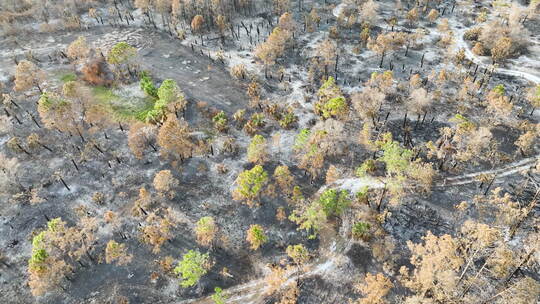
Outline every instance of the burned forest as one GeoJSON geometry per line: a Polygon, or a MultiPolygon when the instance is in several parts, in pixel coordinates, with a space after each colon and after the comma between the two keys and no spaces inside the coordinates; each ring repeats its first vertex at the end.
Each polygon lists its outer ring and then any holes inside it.
{"type": "Polygon", "coordinates": [[[437,304],[540,304],[540,0],[0,0],[0,303],[11,304],[437,304]]]}

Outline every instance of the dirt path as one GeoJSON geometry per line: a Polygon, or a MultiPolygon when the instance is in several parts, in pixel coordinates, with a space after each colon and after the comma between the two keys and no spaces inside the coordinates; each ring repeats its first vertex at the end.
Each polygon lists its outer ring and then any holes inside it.
{"type": "MultiPolygon", "coordinates": [[[[438,182],[433,185],[433,188],[441,188],[451,186],[458,186],[477,182],[477,177],[483,174],[489,174],[494,175],[498,178],[512,175],[522,171],[528,170],[534,167],[540,158],[540,154],[513,162],[495,169],[485,170],[446,178],[442,181],[438,182]]],[[[378,189],[384,187],[384,179],[382,178],[377,179],[364,177],[365,178],[357,178],[353,177],[338,180],[333,183],[331,187],[338,187],[342,189],[346,189],[354,193],[364,186],[367,186],[371,189],[378,189]]],[[[327,186],[323,186],[320,191],[322,191],[327,188],[327,186]]]]}
{"type": "MultiPolygon", "coordinates": [[[[463,36],[468,28],[458,28],[457,23],[454,19],[449,21],[450,29],[455,33],[454,37],[456,40],[456,49],[464,48],[465,52],[465,55],[467,59],[473,62],[481,68],[489,68],[490,64],[485,64],[483,58],[473,53],[467,44],[464,40],[463,36]]],[[[517,67],[513,67],[513,69],[497,68],[495,71],[496,73],[511,76],[525,79],[536,84],[540,84],[540,74],[531,72],[533,71],[520,69],[517,67]]]]}
{"type": "MultiPolygon", "coordinates": [[[[462,48],[465,50],[465,54],[468,59],[476,64],[481,68],[488,68],[490,64],[484,63],[484,59],[477,55],[472,52],[466,42],[464,41],[463,36],[465,32],[468,28],[458,28],[457,22],[453,19],[449,20],[450,29],[454,32],[456,41],[455,47],[458,49],[462,48]]],[[[496,73],[510,76],[523,78],[527,80],[536,84],[540,84],[540,74],[532,71],[528,69],[527,70],[521,69],[518,67],[513,67],[512,69],[500,68],[496,68],[496,73]]],[[[337,18],[347,5],[342,3],[335,7],[333,11],[333,15],[337,18]]],[[[532,40],[534,41],[532,42],[537,44],[540,42],[532,40]]]]}
{"type": "Polygon", "coordinates": [[[539,159],[540,161],[540,154],[532,157],[527,158],[517,161],[511,163],[496,169],[486,170],[476,172],[453,177],[446,178],[443,182],[440,182],[435,185],[435,187],[439,187],[456,186],[468,184],[472,183],[477,182],[477,177],[483,174],[488,174],[496,176],[498,178],[512,175],[519,172],[527,170],[534,167],[539,159]]]}
{"type": "MultiPolygon", "coordinates": [[[[295,269],[288,271],[285,275],[286,282],[280,286],[282,289],[286,288],[296,281],[316,275],[323,275],[332,272],[339,264],[339,259],[342,258],[342,253],[347,252],[351,247],[353,243],[352,241],[339,238],[333,242],[328,250],[327,254],[322,256],[315,262],[305,267],[308,271],[300,272],[295,269]]],[[[268,294],[270,289],[265,279],[256,279],[246,283],[223,290],[223,295],[227,297],[226,304],[259,304],[263,303],[264,299],[268,294]]],[[[212,304],[214,303],[210,296],[196,299],[186,300],[175,303],[177,304],[212,304]]]]}

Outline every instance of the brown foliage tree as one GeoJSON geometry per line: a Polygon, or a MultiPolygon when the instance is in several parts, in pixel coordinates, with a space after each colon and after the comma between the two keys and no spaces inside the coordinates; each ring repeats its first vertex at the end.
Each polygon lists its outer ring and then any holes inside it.
{"type": "Polygon", "coordinates": [[[419,115],[423,114],[427,112],[432,102],[431,98],[428,94],[426,90],[422,88],[418,88],[411,91],[409,99],[407,101],[407,110],[415,114],[419,115]]]}
{"type": "Polygon", "coordinates": [[[200,32],[204,23],[204,17],[201,15],[197,15],[193,17],[193,18],[190,25],[193,32],[200,32]]]}
{"type": "Polygon", "coordinates": [[[361,304],[384,304],[388,302],[384,298],[389,292],[393,285],[390,280],[381,273],[374,275],[367,273],[365,279],[365,283],[357,285],[357,289],[362,292],[366,296],[354,303],[361,304]]]}
{"type": "Polygon", "coordinates": [[[158,253],[161,251],[161,247],[165,242],[173,237],[171,230],[175,225],[175,222],[169,210],[165,210],[162,212],[158,210],[148,214],[141,230],[141,238],[142,242],[146,243],[152,246],[152,250],[154,253],[158,253]]]}
{"type": "Polygon", "coordinates": [[[147,214],[148,207],[149,208],[150,208],[154,201],[151,195],[144,187],[140,187],[138,197],[135,201],[131,211],[134,216],[139,216],[139,217],[147,214]]]}
{"type": "Polygon", "coordinates": [[[86,63],[82,66],[82,79],[88,83],[95,86],[107,86],[111,84],[113,78],[110,70],[104,57],[100,57],[92,58],[88,59],[86,63]]]}
{"type": "Polygon", "coordinates": [[[118,243],[114,240],[110,240],[107,244],[105,251],[105,259],[107,264],[115,263],[120,266],[126,265],[130,263],[132,259],[132,255],[127,254],[126,244],[118,243]]]}
{"type": "Polygon", "coordinates": [[[168,193],[169,197],[174,197],[174,192],[172,191],[178,184],[179,183],[177,179],[173,177],[173,176],[170,170],[161,170],[155,174],[153,182],[154,188],[161,193],[168,193]]]}
{"type": "Polygon", "coordinates": [[[356,92],[352,95],[351,100],[352,104],[354,108],[357,112],[361,119],[365,121],[374,121],[378,114],[379,110],[385,99],[385,95],[380,89],[371,87],[366,87],[360,92],[356,92]]]}
{"type": "Polygon", "coordinates": [[[139,159],[143,159],[143,154],[147,147],[152,145],[151,141],[155,136],[156,128],[154,125],[146,124],[142,122],[136,122],[130,126],[128,137],[128,145],[133,154],[139,159]]]}
{"type": "Polygon", "coordinates": [[[173,115],[169,115],[164,123],[160,128],[158,132],[157,143],[161,147],[160,151],[161,157],[170,157],[184,159],[191,156],[196,146],[192,141],[190,135],[190,130],[188,124],[183,120],[179,120],[173,115]]]}
{"type": "Polygon", "coordinates": [[[42,92],[41,83],[45,80],[46,74],[33,63],[27,60],[23,60],[19,62],[16,68],[15,75],[15,85],[14,89],[17,91],[25,91],[33,87],[36,87],[40,93],[42,92]]]}
{"type": "Polygon", "coordinates": [[[405,279],[402,281],[405,286],[413,290],[418,294],[423,295],[429,292],[435,300],[444,301],[456,297],[455,288],[459,279],[458,271],[464,262],[463,258],[459,255],[459,244],[457,240],[448,235],[443,235],[438,237],[428,231],[427,235],[423,237],[424,244],[414,244],[409,240],[407,244],[412,253],[411,260],[411,264],[415,266],[412,276],[407,275],[408,271],[404,266],[400,271],[405,279]]]}
{"type": "Polygon", "coordinates": [[[68,57],[73,60],[77,60],[82,59],[88,56],[90,51],[89,47],[86,42],[86,38],[83,36],[79,36],[78,38],[71,43],[68,47],[66,52],[68,57]]]}

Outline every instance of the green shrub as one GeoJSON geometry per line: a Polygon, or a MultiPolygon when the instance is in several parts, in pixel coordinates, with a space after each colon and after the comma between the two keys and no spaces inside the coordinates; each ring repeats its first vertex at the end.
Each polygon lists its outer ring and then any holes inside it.
{"type": "Polygon", "coordinates": [[[268,154],[267,149],[266,140],[263,136],[256,134],[258,135],[254,135],[247,149],[247,155],[248,161],[255,163],[263,163],[267,157],[268,154]]]}
{"type": "Polygon", "coordinates": [[[333,117],[337,117],[345,115],[348,111],[348,106],[346,100],[343,96],[339,96],[331,99],[324,103],[317,103],[315,106],[317,111],[323,118],[327,119],[333,117]]]}
{"type": "Polygon", "coordinates": [[[297,150],[301,150],[305,147],[308,142],[311,132],[309,129],[302,129],[296,137],[293,149],[297,150]]]}
{"type": "Polygon", "coordinates": [[[28,266],[30,270],[36,271],[40,271],[44,270],[45,266],[45,262],[48,256],[49,256],[46,250],[43,248],[44,244],[45,232],[43,231],[32,238],[32,253],[30,258],[28,261],[28,266]]]}
{"type": "Polygon", "coordinates": [[[140,88],[149,96],[154,98],[158,98],[158,90],[155,86],[151,78],[148,74],[147,72],[142,72],[140,76],[140,88]]]}
{"type": "Polygon", "coordinates": [[[367,241],[370,237],[370,230],[371,226],[369,223],[363,222],[358,222],[353,225],[352,230],[352,234],[354,238],[365,240],[367,241]]]}
{"type": "Polygon", "coordinates": [[[256,225],[251,225],[247,232],[247,236],[246,239],[251,245],[252,250],[256,250],[261,246],[268,241],[268,239],[266,235],[262,226],[255,224],[256,225]]]}
{"type": "Polygon", "coordinates": [[[362,177],[366,176],[367,173],[372,172],[375,170],[375,161],[372,159],[366,159],[356,170],[356,172],[355,172],[358,177],[362,177]]]}
{"type": "Polygon", "coordinates": [[[356,200],[361,203],[368,203],[368,197],[369,187],[367,186],[363,186],[363,187],[359,189],[359,190],[355,195],[356,200]]]}
{"type": "Polygon", "coordinates": [[[215,287],[214,290],[215,293],[211,296],[211,298],[214,302],[216,304],[225,304],[227,299],[222,293],[222,289],[219,287],[215,287]]]}
{"type": "Polygon", "coordinates": [[[119,42],[113,46],[109,52],[107,60],[110,64],[116,65],[120,64],[125,63],[131,59],[131,58],[135,57],[137,53],[137,49],[125,42],[119,42]]]}
{"type": "Polygon", "coordinates": [[[496,86],[491,90],[501,96],[505,95],[506,89],[505,91],[505,86],[502,84],[500,84],[496,86]]]}
{"type": "Polygon", "coordinates": [[[314,104],[316,113],[326,119],[333,117],[341,117],[345,116],[348,112],[348,105],[345,98],[342,93],[339,87],[335,82],[335,80],[333,77],[329,77],[323,84],[319,89],[318,94],[319,100],[314,104]]]}
{"type": "Polygon", "coordinates": [[[309,234],[307,239],[315,239],[319,231],[327,220],[327,217],[321,206],[318,202],[314,201],[304,210],[300,209],[295,209],[289,217],[289,219],[299,225],[298,230],[306,230],[309,234]]]}
{"type": "Polygon", "coordinates": [[[60,80],[65,83],[72,81],[73,81],[77,80],[77,76],[73,73],[65,73],[60,76],[60,80]]]}
{"type": "Polygon", "coordinates": [[[290,245],[286,248],[286,252],[289,257],[293,259],[293,261],[297,264],[301,264],[306,263],[309,259],[310,258],[308,250],[301,244],[296,244],[298,245],[290,245]]]}
{"type": "Polygon", "coordinates": [[[213,117],[212,120],[216,129],[222,132],[226,130],[227,130],[228,119],[224,111],[221,111],[213,117]]]}
{"type": "Polygon", "coordinates": [[[349,207],[351,202],[348,197],[350,193],[346,190],[339,191],[335,189],[328,189],[322,193],[317,202],[322,206],[322,209],[327,217],[341,215],[346,208],[349,207]]]}
{"type": "Polygon", "coordinates": [[[411,150],[403,148],[400,146],[399,142],[392,140],[391,133],[386,133],[383,137],[383,141],[379,143],[383,152],[383,156],[380,157],[379,160],[385,163],[387,172],[391,174],[401,175],[408,169],[413,153],[411,150]]]}
{"type": "Polygon", "coordinates": [[[260,127],[264,126],[264,114],[260,113],[256,113],[252,115],[250,119],[251,124],[256,127],[260,127]]]}
{"type": "Polygon", "coordinates": [[[291,111],[287,111],[282,117],[279,121],[280,126],[285,129],[289,129],[298,119],[296,115],[291,111]]]}

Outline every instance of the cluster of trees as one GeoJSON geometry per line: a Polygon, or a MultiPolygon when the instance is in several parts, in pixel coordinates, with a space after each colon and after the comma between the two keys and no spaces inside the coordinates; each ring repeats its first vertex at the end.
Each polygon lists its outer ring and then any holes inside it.
{"type": "Polygon", "coordinates": [[[59,0],[37,1],[25,1],[5,1],[0,4],[0,22],[3,33],[7,35],[14,35],[20,32],[24,27],[20,25],[24,25],[29,19],[34,19],[39,22],[42,22],[40,26],[40,31],[51,31],[64,28],[69,29],[80,28],[83,23],[81,19],[81,15],[86,12],[94,5],[93,1],[69,1],[59,0]],[[51,22],[55,19],[59,19],[60,23],[51,22]]]}
{"type": "MultiPolygon", "coordinates": [[[[33,294],[37,296],[42,295],[52,289],[57,289],[64,288],[63,282],[68,280],[72,270],[78,266],[85,266],[86,260],[93,264],[97,262],[94,255],[96,239],[95,233],[98,227],[98,224],[95,218],[87,217],[82,217],[78,223],[74,226],[68,227],[66,222],[59,218],[52,219],[47,224],[47,229],[36,233],[33,237],[32,242],[32,253],[28,263],[29,285],[33,294]]],[[[130,257],[124,254],[121,245],[117,244],[116,250],[108,247],[115,247],[107,245],[108,261],[118,259],[119,263],[129,263],[130,257]]]]}
{"type": "MultiPolygon", "coordinates": [[[[404,287],[408,289],[409,295],[398,296],[398,300],[404,303],[469,303],[473,302],[486,303],[533,303],[540,295],[540,283],[531,276],[531,270],[538,268],[538,261],[534,257],[538,249],[538,232],[531,228],[537,222],[530,217],[531,211],[537,204],[537,194],[529,201],[521,202],[515,201],[509,193],[503,193],[501,188],[497,188],[488,195],[480,195],[468,202],[463,202],[456,206],[455,225],[460,227],[454,235],[446,234],[436,235],[429,231],[419,242],[407,241],[407,246],[411,253],[410,260],[411,266],[402,266],[397,272],[391,268],[383,267],[383,272],[366,274],[363,280],[355,287],[364,295],[355,303],[388,303],[387,297],[393,288],[404,287]],[[474,213],[480,216],[473,219],[469,216],[474,213]]],[[[352,230],[353,234],[371,232],[369,223],[354,224],[352,230]]],[[[377,246],[372,248],[375,256],[377,246]]]]}
{"type": "Polygon", "coordinates": [[[473,42],[474,46],[472,50],[478,55],[485,56],[491,56],[494,62],[499,62],[505,59],[517,56],[526,51],[528,43],[527,38],[530,35],[523,25],[524,19],[527,14],[526,10],[522,10],[518,4],[514,3],[504,19],[495,19],[485,23],[485,24],[471,29],[465,34],[465,38],[473,42]]]}
{"type": "Polygon", "coordinates": [[[524,208],[507,193],[503,195],[499,187],[488,196],[479,196],[470,203],[464,202],[459,206],[460,214],[465,219],[457,236],[446,235],[436,236],[428,232],[421,244],[407,243],[412,253],[411,262],[415,267],[414,271],[404,268],[400,270],[403,284],[415,292],[414,299],[425,301],[457,301],[463,303],[474,301],[501,303],[511,301],[517,303],[527,303],[533,301],[540,295],[540,284],[528,275],[518,275],[519,270],[532,261],[532,257],[538,245],[538,236],[536,232],[525,229],[520,232],[523,239],[528,241],[515,243],[511,240],[516,237],[516,227],[521,225],[528,215],[530,206],[537,203],[535,198],[530,202],[524,202],[524,208]],[[483,215],[477,222],[464,216],[473,209],[479,211],[483,215]],[[428,294],[430,299],[426,299],[428,294]]]}
{"type": "Polygon", "coordinates": [[[266,77],[267,68],[273,66],[278,58],[284,55],[285,50],[293,43],[294,32],[296,27],[296,24],[290,13],[284,13],[279,19],[278,26],[273,29],[272,33],[268,36],[267,40],[256,47],[254,53],[257,58],[261,60],[265,67],[265,75],[266,77]]]}
{"type": "Polygon", "coordinates": [[[163,122],[167,114],[174,114],[178,119],[178,111],[184,112],[187,105],[184,94],[175,81],[171,79],[165,79],[161,84],[159,88],[155,87],[150,77],[146,73],[142,73],[140,83],[141,89],[150,97],[154,98],[154,105],[152,109],[144,114],[144,117],[137,117],[140,119],[144,119],[144,121],[151,123],[163,122]]]}
{"type": "Polygon", "coordinates": [[[458,114],[452,120],[456,124],[451,127],[445,127],[440,129],[441,137],[434,143],[430,141],[426,145],[428,152],[428,157],[436,156],[439,160],[438,169],[443,168],[444,164],[450,161],[461,162],[479,161],[483,159],[490,159],[494,153],[492,139],[493,137],[489,128],[479,126],[462,115],[458,114]]]}

